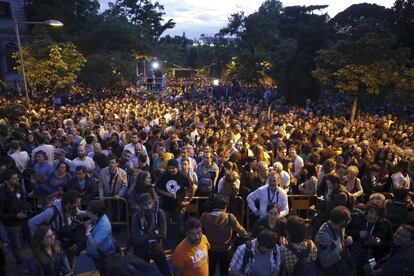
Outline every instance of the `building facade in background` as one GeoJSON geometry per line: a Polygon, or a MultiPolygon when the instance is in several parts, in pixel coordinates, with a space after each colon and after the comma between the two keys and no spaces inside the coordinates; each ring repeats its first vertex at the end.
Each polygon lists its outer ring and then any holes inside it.
{"type": "MultiPolygon", "coordinates": [[[[0,86],[1,90],[15,90],[17,82],[22,86],[22,76],[14,68],[16,63],[12,56],[18,50],[13,20],[26,21],[25,10],[25,0],[0,0],[0,77],[2,82],[0,86]]],[[[24,43],[24,36],[27,31],[27,26],[23,24],[19,24],[19,31],[23,45],[24,43]]]]}

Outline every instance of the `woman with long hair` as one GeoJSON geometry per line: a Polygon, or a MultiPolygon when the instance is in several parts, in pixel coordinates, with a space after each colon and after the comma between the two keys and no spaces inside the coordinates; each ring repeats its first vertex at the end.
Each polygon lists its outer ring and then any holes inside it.
{"type": "Polygon", "coordinates": [[[55,172],[51,175],[49,177],[48,181],[48,185],[52,187],[56,190],[60,190],[67,185],[72,178],[72,177],[69,171],[69,166],[67,163],[63,162],[59,162],[59,163],[56,168],[57,168],[55,172]]]}
{"type": "Polygon", "coordinates": [[[34,261],[32,262],[32,266],[30,270],[30,275],[35,276],[56,276],[67,275],[71,274],[69,263],[60,245],[58,244],[54,233],[49,226],[41,225],[36,230],[33,237],[33,247],[34,261]]]}
{"type": "Polygon", "coordinates": [[[151,175],[148,171],[141,171],[138,175],[137,177],[134,185],[128,194],[128,201],[129,205],[133,212],[135,212],[138,208],[138,199],[141,194],[145,193],[149,193],[152,197],[152,198],[156,203],[158,200],[158,196],[155,191],[153,184],[153,181],[151,175]]]}

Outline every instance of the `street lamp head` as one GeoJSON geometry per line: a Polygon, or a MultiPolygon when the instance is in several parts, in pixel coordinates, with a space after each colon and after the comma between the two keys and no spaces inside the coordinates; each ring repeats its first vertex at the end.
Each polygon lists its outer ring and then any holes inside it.
{"type": "Polygon", "coordinates": [[[154,69],[158,69],[159,67],[159,63],[156,61],[155,60],[152,64],[152,68],[154,69]]]}
{"type": "Polygon", "coordinates": [[[48,20],[44,21],[44,24],[55,27],[62,27],[64,25],[61,21],[55,20],[48,20]]]}

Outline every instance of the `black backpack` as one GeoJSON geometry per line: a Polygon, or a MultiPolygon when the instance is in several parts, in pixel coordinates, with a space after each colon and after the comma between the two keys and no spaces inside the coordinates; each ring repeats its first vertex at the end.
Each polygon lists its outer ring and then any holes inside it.
{"type": "Polygon", "coordinates": [[[287,249],[291,251],[298,259],[298,260],[295,265],[292,273],[291,276],[316,276],[316,267],[315,262],[311,260],[309,256],[311,251],[312,246],[309,240],[306,244],[306,249],[302,251],[296,249],[293,245],[289,244],[286,245],[287,249]]]}
{"type": "MultiPolygon", "coordinates": [[[[252,240],[250,240],[245,243],[246,248],[243,256],[243,260],[240,272],[244,273],[244,271],[247,265],[250,261],[253,256],[253,247],[252,240]]],[[[276,263],[277,257],[277,252],[276,247],[273,251],[273,258],[276,263]]]]}

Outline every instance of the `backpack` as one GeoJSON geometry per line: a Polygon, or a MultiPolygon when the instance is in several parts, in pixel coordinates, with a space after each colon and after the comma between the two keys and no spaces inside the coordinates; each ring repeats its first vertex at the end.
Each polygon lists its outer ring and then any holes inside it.
{"type": "MultiPolygon", "coordinates": [[[[253,257],[253,247],[252,240],[248,240],[245,244],[246,248],[243,257],[242,265],[240,271],[244,273],[246,267],[250,261],[253,257]]],[[[273,258],[276,263],[277,257],[277,252],[276,247],[273,251],[273,258]]]]}
{"type": "Polygon", "coordinates": [[[293,246],[294,245],[288,244],[286,245],[287,249],[291,251],[298,259],[298,260],[295,265],[293,271],[291,275],[294,276],[316,276],[316,266],[314,262],[309,258],[309,255],[311,251],[311,244],[309,241],[305,244],[307,245],[305,250],[301,251],[300,251],[293,246]]]}

